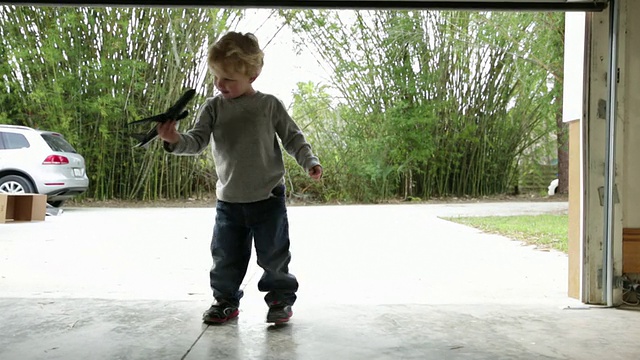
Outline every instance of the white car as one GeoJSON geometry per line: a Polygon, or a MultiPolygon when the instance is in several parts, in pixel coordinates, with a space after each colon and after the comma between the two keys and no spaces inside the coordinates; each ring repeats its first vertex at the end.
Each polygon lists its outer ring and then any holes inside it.
{"type": "Polygon", "coordinates": [[[559,182],[559,180],[558,179],[553,179],[548,187],[548,195],[551,196],[556,195],[559,182]]]}
{"type": "Polygon", "coordinates": [[[64,201],[83,193],[88,189],[89,181],[85,169],[85,160],[59,133],[32,129],[24,126],[6,125],[0,125],[0,193],[35,193],[47,195],[47,200],[50,205],[57,207],[61,206],[64,201]]]}

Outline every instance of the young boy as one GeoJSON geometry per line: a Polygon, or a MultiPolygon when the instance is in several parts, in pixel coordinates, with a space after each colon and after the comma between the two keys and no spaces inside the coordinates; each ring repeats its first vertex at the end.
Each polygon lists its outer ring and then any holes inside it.
{"type": "Polygon", "coordinates": [[[319,180],[323,170],[301,131],[288,114],[281,101],[273,96],[255,91],[252,84],[263,68],[263,53],[254,34],[230,32],[220,38],[209,50],[208,63],[214,77],[214,83],[220,94],[207,100],[199,111],[196,125],[186,133],[177,133],[174,121],[158,125],[158,136],[164,140],[164,150],[179,155],[199,154],[211,143],[218,179],[216,189],[217,198],[215,223],[211,245],[213,265],[210,271],[210,283],[215,301],[203,315],[203,321],[208,324],[225,322],[236,317],[243,292],[240,287],[246,273],[251,254],[252,238],[255,243],[258,264],[265,270],[258,284],[259,291],[267,292],[265,300],[269,307],[267,323],[286,323],[292,315],[292,306],[296,300],[297,280],[288,268],[291,256],[287,214],[285,205],[284,164],[277,136],[282,141],[283,146],[309,174],[314,179],[319,180]]]}

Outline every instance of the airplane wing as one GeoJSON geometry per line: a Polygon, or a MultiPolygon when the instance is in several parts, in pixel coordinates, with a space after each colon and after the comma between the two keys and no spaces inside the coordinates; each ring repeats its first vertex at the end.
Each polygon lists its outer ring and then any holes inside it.
{"type": "MultiPolygon", "coordinates": [[[[194,97],[196,93],[195,89],[189,89],[180,97],[178,101],[165,112],[161,114],[131,122],[127,125],[133,125],[143,123],[163,123],[170,120],[175,120],[177,121],[188,116],[188,111],[184,110],[190,100],[194,97]]],[[[146,147],[146,145],[158,136],[156,125],[154,125],[153,129],[149,130],[146,134],[131,134],[139,143],[133,147],[146,147]]]]}
{"type": "Polygon", "coordinates": [[[167,117],[166,113],[162,113],[164,114],[161,114],[149,117],[139,120],[131,122],[127,125],[133,125],[143,123],[151,122],[155,122],[162,123],[167,121],[171,118],[167,117]]]}
{"type": "Polygon", "coordinates": [[[171,118],[177,118],[181,114],[188,103],[194,97],[196,92],[195,89],[189,89],[180,97],[178,101],[165,112],[165,116],[166,115],[171,118]]]}

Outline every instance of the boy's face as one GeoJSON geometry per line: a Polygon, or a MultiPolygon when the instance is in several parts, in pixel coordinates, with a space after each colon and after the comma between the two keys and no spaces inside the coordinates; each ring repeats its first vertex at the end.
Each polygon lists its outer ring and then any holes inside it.
{"type": "Polygon", "coordinates": [[[221,93],[224,98],[229,99],[233,99],[246,94],[252,94],[254,90],[251,83],[256,79],[253,77],[233,71],[225,71],[225,70],[216,68],[214,71],[214,84],[221,93]]]}

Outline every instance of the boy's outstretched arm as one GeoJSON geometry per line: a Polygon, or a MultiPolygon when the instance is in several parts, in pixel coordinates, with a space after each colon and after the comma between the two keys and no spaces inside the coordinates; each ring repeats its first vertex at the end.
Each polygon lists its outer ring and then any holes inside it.
{"type": "Polygon", "coordinates": [[[176,125],[176,121],[169,121],[159,125],[157,128],[158,135],[164,141],[163,146],[164,150],[175,155],[196,155],[201,153],[208,145],[211,139],[212,127],[214,122],[212,117],[211,108],[212,104],[208,101],[200,107],[197,116],[197,120],[195,124],[191,129],[184,133],[178,132],[176,125]]]}

